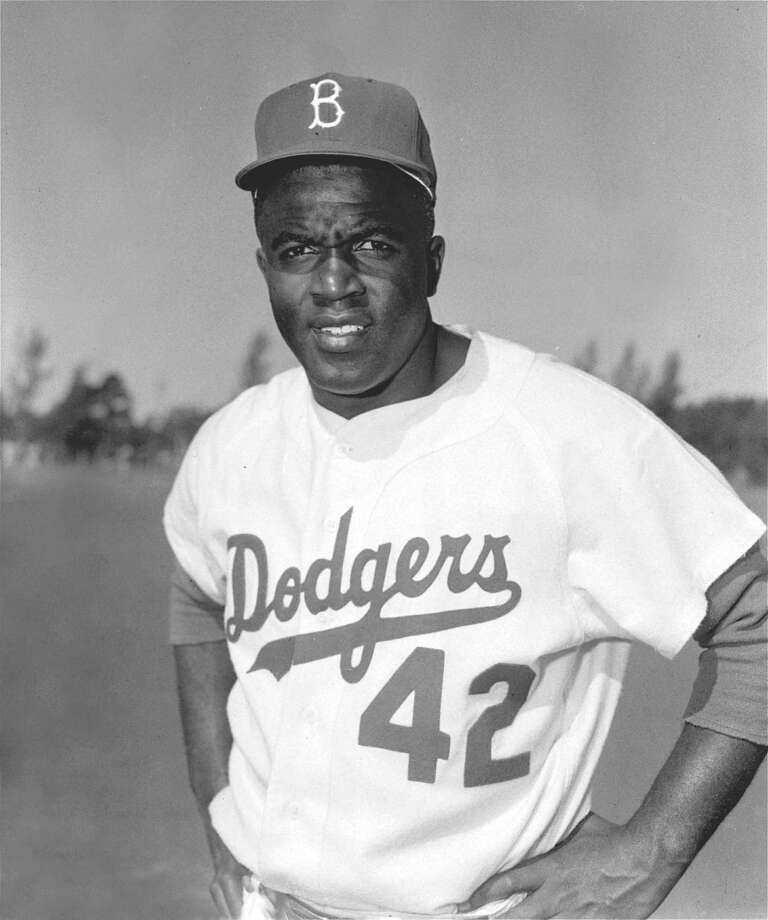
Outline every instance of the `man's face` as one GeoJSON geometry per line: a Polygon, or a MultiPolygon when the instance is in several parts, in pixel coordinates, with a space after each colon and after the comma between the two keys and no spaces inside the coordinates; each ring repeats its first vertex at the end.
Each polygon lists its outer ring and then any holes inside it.
{"type": "Polygon", "coordinates": [[[281,334],[306,371],[317,401],[347,416],[355,413],[355,404],[377,405],[376,393],[387,393],[379,405],[425,395],[418,391],[430,350],[420,346],[432,327],[427,297],[433,293],[440,271],[444,242],[438,237],[426,239],[422,206],[409,193],[409,181],[381,167],[338,164],[326,166],[306,166],[285,174],[269,192],[260,210],[257,226],[261,247],[257,260],[267,283],[273,312],[281,334]]]}

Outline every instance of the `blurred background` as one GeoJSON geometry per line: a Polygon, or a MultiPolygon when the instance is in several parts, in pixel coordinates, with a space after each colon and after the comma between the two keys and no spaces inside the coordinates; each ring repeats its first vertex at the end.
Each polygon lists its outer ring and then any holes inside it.
{"type": "MultiPolygon", "coordinates": [[[[250,198],[234,186],[234,173],[254,156],[252,122],[260,98],[288,83],[331,70],[398,82],[414,92],[430,131],[438,170],[437,230],[447,238],[447,265],[433,309],[438,321],[462,322],[558,355],[635,395],[714,461],[755,511],[765,518],[766,426],[765,5],[753,3],[581,3],[3,2],[2,7],[2,249],[0,550],[2,726],[2,920],[191,920],[214,917],[206,892],[210,871],[183,760],[164,616],[170,555],[160,529],[160,510],[180,457],[202,419],[245,387],[265,380],[293,362],[275,330],[255,260],[250,198]]],[[[672,665],[639,648],[598,782],[598,807],[618,821],[631,815],[674,740],[695,669],[696,651],[688,647],[672,665]]],[[[656,916],[665,917],[766,917],[765,767],[758,780],[656,916]]]]}

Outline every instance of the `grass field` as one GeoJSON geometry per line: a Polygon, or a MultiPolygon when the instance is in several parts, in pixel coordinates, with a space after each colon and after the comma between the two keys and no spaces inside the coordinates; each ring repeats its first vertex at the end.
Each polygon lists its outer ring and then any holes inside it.
{"type": "MultiPolygon", "coordinates": [[[[170,654],[165,642],[167,583],[170,556],[161,532],[160,513],[170,476],[155,472],[46,467],[31,471],[11,471],[4,478],[0,562],[2,593],[2,823],[2,920],[209,920],[215,916],[207,892],[210,871],[205,846],[187,780],[179,731],[170,654]]],[[[687,648],[672,665],[641,649],[635,654],[614,731],[600,768],[596,806],[609,818],[624,819],[634,810],[675,738],[695,667],[696,651],[687,648]]],[[[656,916],[716,918],[766,916],[766,768],[656,916]]],[[[746,498],[756,510],[764,508],[765,493],[754,489],[746,498]]]]}

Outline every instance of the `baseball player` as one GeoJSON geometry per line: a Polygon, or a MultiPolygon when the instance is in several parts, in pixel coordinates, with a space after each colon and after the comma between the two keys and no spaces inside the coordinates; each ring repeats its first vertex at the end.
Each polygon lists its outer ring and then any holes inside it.
{"type": "Polygon", "coordinates": [[[656,909],[751,779],[765,752],[765,561],[754,548],[764,529],[711,465],[635,401],[597,380],[527,348],[462,326],[438,326],[429,313],[443,261],[444,239],[433,234],[436,173],[426,129],[412,95],[396,85],[326,73],[278,91],[263,102],[256,117],[257,158],[235,180],[253,195],[258,255],[278,328],[301,365],[243,393],[206,422],[187,453],[165,508],[165,527],[177,561],[170,614],[189,769],[214,861],[213,897],[222,916],[305,919],[381,917],[647,917],[656,909]],[[673,657],[693,634],[705,649],[682,735],[641,807],[626,825],[614,825],[590,812],[591,781],[613,717],[632,639],[673,657]]]}

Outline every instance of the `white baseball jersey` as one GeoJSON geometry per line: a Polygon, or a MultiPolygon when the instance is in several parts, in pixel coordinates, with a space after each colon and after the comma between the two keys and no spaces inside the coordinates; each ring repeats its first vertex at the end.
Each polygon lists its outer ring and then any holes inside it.
{"type": "Polygon", "coordinates": [[[225,629],[237,679],[227,706],[233,737],[228,786],[210,805],[214,825],[234,855],[272,889],[342,910],[448,913],[490,875],[557,844],[588,811],[592,776],[617,702],[631,638],[673,656],[704,617],[706,587],[757,540],[764,529],[710,464],[634,401],[590,376],[500,339],[475,332],[462,370],[432,395],[369,412],[347,421],[318,408],[300,367],[244,393],[206,422],[188,452],[166,506],[166,531],[179,563],[206,594],[225,605],[225,629]]]}

